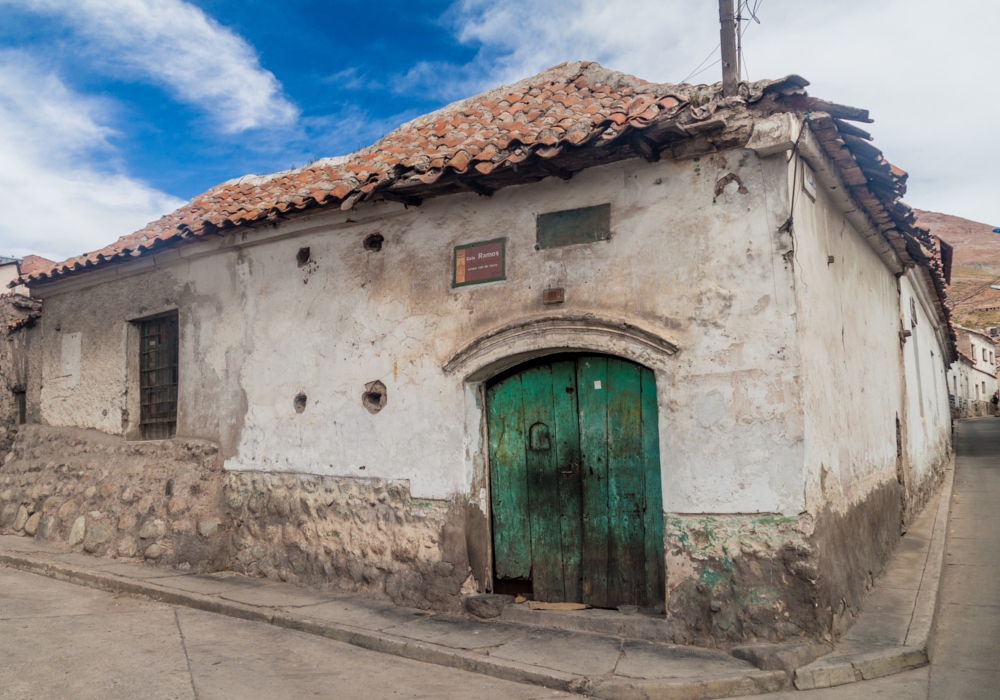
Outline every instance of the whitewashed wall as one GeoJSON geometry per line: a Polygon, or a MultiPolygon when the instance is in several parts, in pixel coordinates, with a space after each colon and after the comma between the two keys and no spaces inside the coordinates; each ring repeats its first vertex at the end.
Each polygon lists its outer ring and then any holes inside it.
{"type": "Polygon", "coordinates": [[[903,418],[900,403],[903,390],[899,341],[899,296],[894,275],[829,198],[823,187],[817,187],[815,202],[803,187],[803,169],[808,167],[803,161],[790,163],[791,187],[796,190],[794,215],[796,284],[805,423],[806,499],[812,508],[827,504],[841,513],[889,478],[896,477],[895,418],[903,418]]]}
{"type": "Polygon", "coordinates": [[[904,332],[911,331],[904,343],[903,348],[906,388],[906,455],[912,481],[916,485],[923,483],[950,452],[951,438],[951,417],[948,397],[946,351],[942,343],[945,332],[930,307],[925,285],[916,271],[910,269],[900,279],[900,306],[904,332]]]}
{"type": "Polygon", "coordinates": [[[108,271],[46,288],[42,414],[47,423],[122,432],[125,321],[176,306],[181,320],[180,434],[221,440],[229,469],[257,469],[410,480],[413,495],[438,498],[469,490],[467,406],[463,375],[445,373],[441,367],[466,344],[507,323],[554,314],[587,314],[635,324],[674,343],[680,350],[658,365],[665,509],[674,512],[798,512],[802,510],[802,415],[797,382],[794,298],[786,252],[791,239],[776,232],[787,191],[783,156],[762,160],[745,150],[697,160],[651,164],[637,160],[588,170],[568,182],[553,179],[500,191],[491,198],[463,195],[432,200],[413,210],[382,204],[347,214],[329,213],[202,243],[146,261],[108,271]],[[612,240],[545,251],[534,250],[536,214],[611,202],[612,240]],[[508,237],[508,281],[451,289],[452,246],[501,236],[508,237]],[[81,364],[71,381],[61,377],[63,335],[81,332],[81,364]],[[388,387],[388,407],[373,416],[360,403],[365,384],[376,379],[388,387]],[[555,308],[541,305],[543,288],[564,286],[567,303],[555,308]],[[361,240],[376,231],[386,238],[381,253],[364,251],[361,240]],[[739,174],[747,193],[734,182],[716,196],[715,183],[728,172],[739,174]],[[309,397],[305,412],[295,413],[292,400],[301,391],[309,397]],[[308,245],[313,262],[297,268],[296,252],[308,245]]]}

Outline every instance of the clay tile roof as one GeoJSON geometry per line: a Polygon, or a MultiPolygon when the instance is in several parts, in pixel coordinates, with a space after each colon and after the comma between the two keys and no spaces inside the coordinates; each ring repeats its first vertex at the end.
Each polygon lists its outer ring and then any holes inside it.
{"type": "MultiPolygon", "coordinates": [[[[818,100],[803,91],[809,82],[797,76],[741,84],[740,97],[722,98],[720,86],[654,84],[586,61],[558,65],[530,78],[455,103],[402,125],[370,146],[349,155],[319,160],[302,168],[260,176],[249,175],[225,182],[198,196],[179,209],[100,250],[55,264],[38,259],[22,268],[20,281],[30,285],[128,260],[188,240],[241,227],[271,222],[320,207],[348,209],[365,199],[419,204],[424,198],[465,191],[489,194],[501,187],[550,175],[563,177],[596,164],[638,156],[654,159],[675,140],[725,129],[738,135],[725,148],[745,143],[753,126],[748,109],[765,117],[768,112],[787,111],[818,115],[812,125],[857,198],[880,226],[900,228],[906,236],[897,247],[920,262],[932,261],[934,244],[928,232],[916,226],[913,212],[899,200],[905,190],[906,173],[886,162],[865,131],[844,121],[870,121],[866,111],[818,100]]],[[[940,292],[944,283],[934,276],[940,292]]]]}
{"type": "MultiPolygon", "coordinates": [[[[595,63],[579,62],[559,65],[531,78],[453,104],[400,126],[372,145],[348,156],[324,159],[295,170],[262,176],[246,176],[225,182],[196,197],[176,211],[102,249],[60,262],[33,265],[22,270],[22,280],[30,284],[87,270],[99,265],[122,261],[179,241],[278,218],[318,206],[350,208],[362,198],[393,198],[385,193],[393,188],[451,182],[450,176],[484,177],[531,157],[537,150],[557,147],[563,142],[579,147],[596,142],[609,126],[645,128],[658,116],[676,118],[687,106],[692,95],[712,92],[708,86],[658,85],[603,68],[595,63]]],[[[689,119],[705,119],[703,107],[688,114],[689,119]]],[[[703,96],[696,104],[710,100],[703,96]]]]}

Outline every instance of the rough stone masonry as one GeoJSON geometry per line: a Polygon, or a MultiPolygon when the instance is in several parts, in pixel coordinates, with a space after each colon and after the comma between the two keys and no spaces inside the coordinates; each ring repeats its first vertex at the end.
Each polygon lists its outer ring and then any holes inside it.
{"type": "Polygon", "coordinates": [[[446,609],[458,607],[458,596],[470,576],[462,532],[451,524],[460,514],[450,502],[412,500],[405,484],[384,481],[223,472],[217,444],[191,438],[151,442],[131,442],[96,431],[23,425],[0,471],[0,532],[34,536],[67,549],[195,571],[238,570],[249,575],[355,592],[411,606],[446,609]]]}

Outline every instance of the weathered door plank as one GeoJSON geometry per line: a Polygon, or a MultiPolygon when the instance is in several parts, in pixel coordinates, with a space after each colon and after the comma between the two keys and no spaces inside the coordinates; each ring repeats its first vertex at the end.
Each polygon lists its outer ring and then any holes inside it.
{"type": "Polygon", "coordinates": [[[609,533],[608,556],[611,563],[608,576],[608,605],[614,607],[625,604],[642,604],[645,598],[645,541],[643,523],[643,508],[645,501],[645,472],[642,453],[641,399],[640,367],[636,364],[618,359],[609,359],[607,363],[608,433],[608,507],[609,533]]]}
{"type": "Polygon", "coordinates": [[[578,387],[577,396],[580,421],[580,447],[583,476],[583,555],[582,559],[583,579],[583,602],[599,607],[607,607],[608,593],[608,456],[607,411],[607,358],[588,356],[578,359],[578,387]]]}
{"type": "Polygon", "coordinates": [[[553,403],[553,378],[551,365],[544,365],[522,372],[522,395],[525,424],[531,434],[533,426],[537,426],[536,432],[549,438],[544,443],[528,444],[526,454],[532,557],[533,594],[536,600],[548,602],[565,601],[560,520],[559,487],[556,460],[557,449],[551,438],[555,430],[555,413],[553,403]]]}
{"type": "Polygon", "coordinates": [[[665,601],[665,571],[661,466],[659,448],[658,405],[654,371],[641,367],[642,443],[645,483],[645,503],[643,520],[645,527],[646,595],[646,605],[654,605],[665,601]]]}
{"type": "Polygon", "coordinates": [[[527,579],[531,574],[531,550],[525,446],[526,441],[521,392],[521,376],[515,375],[489,389],[487,399],[488,418],[495,573],[498,578],[527,579]]]}
{"type": "Polygon", "coordinates": [[[565,361],[552,364],[556,438],[556,461],[558,477],[559,505],[564,588],[566,602],[583,602],[582,583],[582,560],[583,544],[582,521],[582,487],[581,476],[579,418],[576,395],[577,390],[576,361],[565,361]]]}

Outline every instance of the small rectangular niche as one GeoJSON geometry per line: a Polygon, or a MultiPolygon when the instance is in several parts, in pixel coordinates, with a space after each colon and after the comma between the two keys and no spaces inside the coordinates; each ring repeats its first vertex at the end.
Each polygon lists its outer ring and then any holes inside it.
{"type": "Polygon", "coordinates": [[[538,215],[536,232],[538,249],[547,249],[601,241],[610,239],[610,204],[602,204],[596,206],[552,212],[538,215]]]}

